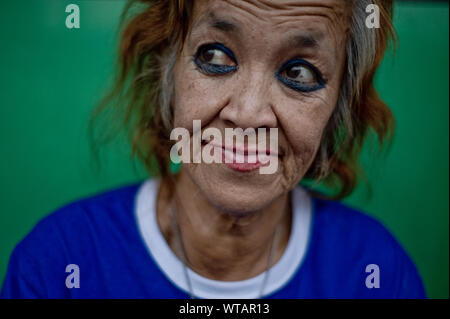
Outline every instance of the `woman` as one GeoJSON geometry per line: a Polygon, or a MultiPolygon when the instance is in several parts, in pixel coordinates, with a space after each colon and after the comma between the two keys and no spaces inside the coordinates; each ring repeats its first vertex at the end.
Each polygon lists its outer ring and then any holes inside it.
{"type": "Polygon", "coordinates": [[[14,298],[333,298],[424,298],[425,294],[421,280],[413,263],[397,242],[381,224],[365,215],[297,185],[304,179],[321,180],[340,187],[335,199],[346,197],[355,187],[358,171],[357,156],[369,131],[373,130],[382,143],[393,129],[392,113],[378,96],[373,85],[374,73],[394,32],[391,22],[392,1],[378,0],[380,28],[368,28],[366,9],[371,1],[324,0],[320,1],[243,0],[143,1],[139,12],[128,18],[120,42],[120,68],[116,86],[99,109],[100,113],[111,108],[124,118],[124,124],[131,129],[133,148],[151,171],[157,159],[160,177],[74,203],[45,218],[13,251],[1,297],[14,298]],[[187,149],[172,148],[177,139],[177,128],[189,133],[187,149]],[[178,174],[171,173],[170,164],[179,160],[178,155],[184,159],[178,174]],[[227,129],[233,129],[236,137],[227,138],[227,129]],[[275,168],[267,173],[261,171],[274,163],[275,168]],[[211,154],[213,161],[204,160],[211,154]]]}

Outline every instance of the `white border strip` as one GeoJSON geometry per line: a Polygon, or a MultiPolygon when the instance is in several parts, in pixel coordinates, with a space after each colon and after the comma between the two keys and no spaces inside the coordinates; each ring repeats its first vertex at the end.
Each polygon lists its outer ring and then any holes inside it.
{"type": "MultiPolygon", "coordinates": [[[[136,218],[139,230],[146,246],[157,266],[174,285],[189,294],[188,286],[183,271],[183,264],[172,251],[159,229],[156,216],[156,199],[160,181],[154,179],[145,181],[140,187],[136,196],[136,218]]],[[[312,216],[312,200],[308,193],[300,187],[295,187],[292,192],[293,219],[291,233],[288,244],[280,260],[271,268],[263,294],[265,296],[272,294],[287,284],[297,271],[306,255],[311,228],[312,216]]],[[[196,297],[208,299],[252,299],[257,298],[264,278],[264,273],[250,279],[239,281],[218,281],[203,277],[188,268],[189,277],[192,283],[193,292],[196,297]]]]}

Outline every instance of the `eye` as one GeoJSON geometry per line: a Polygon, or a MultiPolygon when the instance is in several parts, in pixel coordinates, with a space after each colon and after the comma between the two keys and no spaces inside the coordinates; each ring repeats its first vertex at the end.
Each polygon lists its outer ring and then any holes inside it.
{"type": "Polygon", "coordinates": [[[217,48],[211,48],[203,50],[200,53],[199,59],[204,63],[208,63],[214,65],[225,65],[232,66],[235,64],[234,63],[230,57],[223,51],[217,48]]]}
{"type": "Polygon", "coordinates": [[[294,59],[284,64],[276,75],[279,80],[289,87],[298,91],[305,92],[309,92],[314,91],[320,89],[324,87],[326,83],[318,69],[308,62],[301,59],[294,59]]]}
{"type": "Polygon", "coordinates": [[[194,62],[199,69],[203,72],[207,74],[225,74],[237,70],[237,65],[236,60],[233,53],[227,48],[221,44],[217,43],[202,45],[198,50],[194,57],[194,62]]]}
{"type": "Polygon", "coordinates": [[[313,84],[317,82],[316,77],[312,70],[307,67],[303,65],[293,65],[295,66],[290,67],[283,72],[286,76],[288,78],[297,82],[304,84],[313,84]]]}

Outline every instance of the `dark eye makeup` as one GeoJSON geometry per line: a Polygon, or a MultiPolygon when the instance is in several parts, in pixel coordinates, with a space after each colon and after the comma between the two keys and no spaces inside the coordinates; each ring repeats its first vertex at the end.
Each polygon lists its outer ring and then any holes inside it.
{"type": "Polygon", "coordinates": [[[197,51],[193,58],[195,64],[199,70],[207,74],[214,75],[221,75],[229,73],[237,70],[238,68],[236,59],[232,51],[227,48],[223,45],[219,43],[213,43],[200,46],[197,51]]]}
{"type": "MultiPolygon", "coordinates": [[[[326,86],[326,81],[319,70],[312,64],[300,58],[294,58],[283,64],[279,70],[275,73],[275,77],[286,86],[294,90],[301,92],[310,92],[318,90],[326,86]]],[[[200,46],[193,57],[193,61],[199,71],[209,75],[224,75],[238,70],[238,63],[232,51],[220,43],[208,43],[200,46]]]]}
{"type": "Polygon", "coordinates": [[[325,87],[326,81],[323,77],[321,73],[315,66],[308,62],[302,59],[296,58],[283,64],[279,70],[275,75],[282,83],[291,88],[298,91],[303,92],[310,92],[318,90],[325,87]]]}

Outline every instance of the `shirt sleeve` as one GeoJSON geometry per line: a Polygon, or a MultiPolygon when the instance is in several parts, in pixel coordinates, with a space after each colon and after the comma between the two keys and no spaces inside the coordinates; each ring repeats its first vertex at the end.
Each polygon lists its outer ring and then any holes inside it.
{"type": "Polygon", "coordinates": [[[45,287],[43,281],[36,268],[37,264],[30,259],[26,254],[20,244],[13,250],[11,255],[6,276],[3,283],[0,298],[5,299],[29,299],[46,298],[46,295],[44,291],[45,287]]]}
{"type": "Polygon", "coordinates": [[[65,287],[65,269],[63,256],[62,239],[59,235],[58,229],[53,218],[43,218],[22,241],[18,243],[11,254],[6,275],[0,293],[0,298],[11,299],[59,298],[66,298],[64,287],[65,287]],[[60,271],[55,271],[55,269],[63,269],[60,271]]]}
{"type": "Polygon", "coordinates": [[[400,248],[398,251],[398,261],[397,276],[398,280],[397,287],[397,298],[402,299],[425,299],[427,298],[425,289],[422,280],[414,263],[404,250],[400,248]]]}

